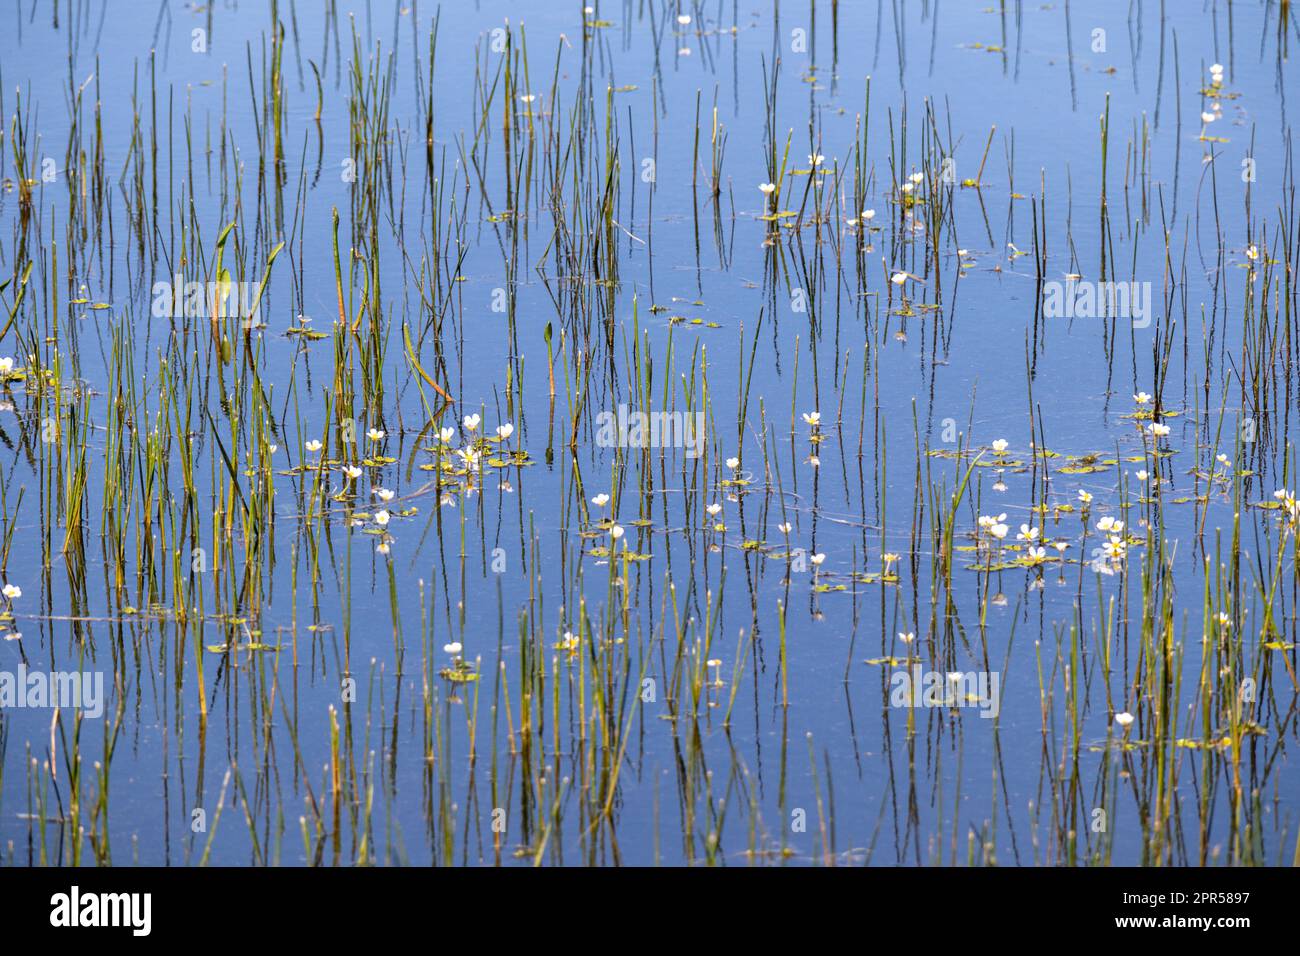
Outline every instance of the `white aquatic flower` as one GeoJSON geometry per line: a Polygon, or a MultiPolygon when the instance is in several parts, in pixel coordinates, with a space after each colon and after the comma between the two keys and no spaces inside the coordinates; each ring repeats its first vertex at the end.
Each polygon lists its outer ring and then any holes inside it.
{"type": "Polygon", "coordinates": [[[783,534],[787,534],[790,532],[792,525],[788,522],[784,522],[777,525],[777,530],[783,534]]]}
{"type": "Polygon", "coordinates": [[[343,471],[349,480],[354,480],[360,477],[363,473],[361,468],[351,465],[349,465],[344,467],[343,471]]]}
{"type": "Polygon", "coordinates": [[[809,457],[808,461],[811,467],[816,468],[820,466],[820,461],[819,456],[813,455],[809,457]]]}
{"type": "Polygon", "coordinates": [[[0,358],[0,373],[7,375],[12,372],[15,360],[11,357],[0,358]]]}
{"type": "Polygon", "coordinates": [[[810,413],[805,413],[801,416],[805,422],[813,427],[817,427],[820,423],[820,416],[819,412],[815,411],[810,413]]]}
{"type": "Polygon", "coordinates": [[[1231,623],[1231,618],[1227,613],[1221,612],[1216,615],[1216,619],[1220,626],[1224,628],[1230,627],[1231,623]]]}
{"type": "Polygon", "coordinates": [[[479,414],[472,414],[464,417],[462,423],[466,430],[473,431],[477,429],[481,421],[479,414]]]}
{"type": "Polygon", "coordinates": [[[910,644],[915,640],[915,636],[914,632],[898,632],[898,639],[905,644],[910,644]]]}
{"type": "Polygon", "coordinates": [[[904,284],[908,279],[909,277],[908,273],[902,271],[892,274],[890,281],[894,284],[900,286],[904,284]]]}
{"type": "Polygon", "coordinates": [[[722,505],[716,502],[709,504],[706,508],[706,512],[711,516],[717,516],[722,510],[722,505]]]}
{"type": "Polygon", "coordinates": [[[22,597],[22,591],[20,587],[12,584],[6,583],[3,587],[3,596],[12,601],[22,597]]]}
{"type": "Polygon", "coordinates": [[[1116,529],[1116,520],[1111,516],[1105,516],[1097,520],[1095,525],[1098,531],[1109,532],[1116,529]]]}
{"type": "Polygon", "coordinates": [[[1037,527],[1032,527],[1027,524],[1022,523],[1016,539],[1029,542],[1037,541],[1040,532],[1037,527]]]}
{"type": "Polygon", "coordinates": [[[1133,396],[1138,405],[1145,405],[1151,400],[1151,396],[1144,391],[1140,391],[1133,396]]]}
{"type": "Polygon", "coordinates": [[[1284,500],[1288,495],[1287,489],[1279,488],[1273,492],[1273,497],[1278,500],[1284,500]]]}
{"type": "Polygon", "coordinates": [[[759,184],[758,189],[766,195],[770,195],[774,193],[776,188],[775,184],[770,182],[766,182],[759,184]]]}
{"type": "Polygon", "coordinates": [[[681,26],[689,25],[691,21],[691,16],[687,14],[679,14],[676,19],[678,24],[683,25],[681,26]]]}
{"type": "Polygon", "coordinates": [[[739,467],[740,461],[738,457],[729,457],[725,463],[727,468],[733,470],[739,467]]]}
{"type": "Polygon", "coordinates": [[[1146,482],[1149,476],[1148,472],[1145,470],[1138,470],[1135,474],[1135,478],[1140,482],[1146,482]]]}
{"type": "Polygon", "coordinates": [[[808,161],[811,166],[816,167],[820,166],[824,161],[824,155],[817,153],[819,154],[809,154],[808,161]]]}
{"type": "Polygon", "coordinates": [[[915,184],[918,184],[922,182],[924,178],[924,174],[918,171],[913,173],[910,177],[910,181],[915,184]]]}
{"type": "Polygon", "coordinates": [[[1221,464],[1225,466],[1230,465],[1230,459],[1226,454],[1222,454],[1222,453],[1216,456],[1216,460],[1221,464]]]}
{"type": "Polygon", "coordinates": [[[1062,553],[1069,548],[1068,542],[1062,541],[1055,541],[1052,545],[1058,552],[1062,553]]]}
{"type": "Polygon", "coordinates": [[[1170,431],[1169,426],[1157,422],[1153,422],[1148,426],[1148,430],[1154,437],[1161,437],[1169,435],[1170,431]]]}
{"type": "Polygon", "coordinates": [[[307,451],[312,453],[319,452],[322,447],[322,443],[318,440],[312,440],[306,441],[305,446],[307,451]]]}
{"type": "Polygon", "coordinates": [[[1046,556],[1046,551],[1045,547],[1031,547],[1027,551],[1029,559],[1035,563],[1039,563],[1045,560],[1046,556]]]}
{"type": "Polygon", "coordinates": [[[462,645],[458,642],[453,642],[446,644],[443,648],[444,652],[454,656],[460,654],[462,650],[462,645]]]}
{"type": "Polygon", "coordinates": [[[479,452],[470,446],[456,450],[456,454],[460,457],[466,468],[474,468],[478,466],[480,457],[479,452]]]}
{"type": "Polygon", "coordinates": [[[819,566],[824,562],[826,555],[823,553],[818,553],[811,555],[809,559],[814,566],[819,566]]]}
{"type": "Polygon", "coordinates": [[[444,427],[439,430],[439,437],[442,443],[449,444],[455,436],[455,429],[451,427],[444,427]]]}
{"type": "Polygon", "coordinates": [[[1085,505],[1091,503],[1093,499],[1093,495],[1084,489],[1078,489],[1077,494],[1078,500],[1085,505]]]}
{"type": "Polygon", "coordinates": [[[368,438],[372,441],[377,442],[381,440],[385,437],[385,432],[382,430],[374,428],[370,428],[367,433],[368,438]]]}
{"type": "Polygon", "coordinates": [[[1203,123],[1206,124],[1212,123],[1216,118],[1214,113],[1210,112],[1202,112],[1201,117],[1203,123]]]}
{"type": "Polygon", "coordinates": [[[604,507],[609,501],[609,495],[605,493],[600,493],[591,498],[591,502],[598,507],[604,507]]]}
{"type": "Polygon", "coordinates": [[[526,103],[532,103],[535,99],[535,94],[524,94],[519,97],[520,101],[526,103]]]}
{"type": "Polygon", "coordinates": [[[388,555],[390,552],[390,546],[388,542],[381,542],[376,545],[376,552],[382,555],[388,555]]]}
{"type": "Polygon", "coordinates": [[[996,538],[1000,540],[1005,538],[1009,530],[1008,526],[1001,523],[999,523],[994,525],[989,529],[991,534],[996,538]]]}
{"type": "Polygon", "coordinates": [[[1133,714],[1126,712],[1122,712],[1115,715],[1115,722],[1121,727],[1126,729],[1133,723],[1134,719],[1133,714]]]}
{"type": "Polygon", "coordinates": [[[374,518],[375,523],[381,527],[384,527],[388,525],[390,520],[390,513],[386,510],[381,510],[375,513],[374,518]]]}
{"type": "Polygon", "coordinates": [[[1216,74],[1221,74],[1224,70],[1223,65],[1219,63],[1215,63],[1210,66],[1210,72],[1216,74]]]}
{"type": "Polygon", "coordinates": [[[622,526],[616,524],[611,527],[609,532],[612,539],[617,540],[624,536],[624,530],[622,526]]]}
{"type": "Polygon", "coordinates": [[[1258,250],[1256,245],[1252,244],[1246,248],[1245,253],[1246,257],[1252,261],[1258,260],[1258,250]]]}
{"type": "Polygon", "coordinates": [[[876,211],[870,208],[862,209],[861,218],[868,222],[875,218],[876,211]]]}
{"type": "Polygon", "coordinates": [[[1006,450],[1008,446],[1008,440],[1000,438],[993,441],[992,447],[995,452],[1000,454],[1006,450]]]}
{"type": "Polygon", "coordinates": [[[497,427],[496,432],[497,436],[504,441],[512,435],[514,431],[514,426],[510,422],[497,427]]]}
{"type": "Polygon", "coordinates": [[[382,501],[386,502],[391,500],[394,496],[394,491],[380,487],[378,487],[373,490],[374,495],[382,501]]]}
{"type": "Polygon", "coordinates": [[[910,193],[914,190],[914,185],[909,180],[901,184],[901,191],[904,193],[910,193]]]}

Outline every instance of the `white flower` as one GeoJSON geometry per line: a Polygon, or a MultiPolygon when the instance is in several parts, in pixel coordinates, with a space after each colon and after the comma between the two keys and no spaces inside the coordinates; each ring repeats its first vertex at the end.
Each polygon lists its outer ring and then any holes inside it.
{"type": "Polygon", "coordinates": [[[1133,723],[1134,719],[1133,714],[1126,712],[1122,712],[1115,715],[1115,722],[1121,727],[1126,729],[1133,723]]]}
{"type": "Polygon", "coordinates": [[[1078,500],[1085,505],[1091,503],[1093,499],[1093,495],[1085,490],[1080,488],[1077,493],[1078,500]]]}
{"type": "Polygon", "coordinates": [[[598,507],[604,507],[609,501],[609,495],[605,493],[601,493],[591,498],[591,502],[598,507]]]}
{"type": "Polygon", "coordinates": [[[1059,552],[1062,553],[1067,550],[1069,546],[1068,542],[1062,541],[1055,541],[1052,546],[1059,552]]]}
{"type": "Polygon", "coordinates": [[[388,526],[390,519],[390,513],[386,510],[380,510],[374,514],[374,522],[381,527],[388,526]]]}
{"type": "Polygon", "coordinates": [[[811,455],[808,460],[810,465],[815,468],[819,467],[820,463],[819,457],[815,455],[811,455]]]}
{"type": "Polygon", "coordinates": [[[12,372],[15,360],[11,357],[0,358],[0,374],[8,375],[12,372]]]}
{"type": "Polygon", "coordinates": [[[876,210],[867,208],[869,209],[863,209],[861,215],[862,219],[869,222],[876,216],[876,210]]]}
{"type": "Polygon", "coordinates": [[[678,23],[683,26],[690,24],[691,20],[691,16],[687,14],[679,14],[676,19],[678,23]]]}
{"type": "Polygon", "coordinates": [[[765,195],[770,195],[774,192],[776,188],[775,184],[768,182],[760,183],[758,187],[765,195]]]}
{"type": "Polygon", "coordinates": [[[1038,527],[1031,527],[1026,524],[1022,524],[1017,535],[1018,540],[1030,542],[1037,540],[1039,533],[1038,527]]]}
{"type": "Polygon", "coordinates": [[[22,596],[22,591],[20,587],[16,585],[6,583],[3,587],[3,596],[10,600],[16,600],[22,596]]]}
{"type": "Polygon", "coordinates": [[[790,532],[792,525],[788,522],[784,522],[777,525],[777,530],[783,534],[787,534],[790,532]]]}
{"type": "Polygon", "coordinates": [[[1000,540],[1005,538],[1009,530],[1007,525],[999,523],[994,525],[989,529],[991,534],[996,538],[1000,540]]]}
{"type": "Polygon", "coordinates": [[[891,276],[891,281],[893,284],[901,286],[906,282],[909,276],[906,272],[897,272],[891,276]]]}
{"type": "Polygon", "coordinates": [[[1210,72],[1213,74],[1220,74],[1224,71],[1224,67],[1220,63],[1215,63],[1210,66],[1210,72]]]}
{"type": "Polygon", "coordinates": [[[1253,261],[1257,260],[1258,256],[1258,248],[1253,244],[1248,246],[1245,252],[1247,258],[1253,261]]]}
{"type": "Polygon", "coordinates": [[[1231,623],[1231,617],[1226,613],[1221,612],[1216,615],[1216,619],[1220,626],[1226,628],[1230,627],[1231,623]]]}
{"type": "Polygon", "coordinates": [[[729,457],[725,463],[727,468],[733,470],[739,467],[740,461],[738,457],[729,457]]]}
{"type": "Polygon", "coordinates": [[[1210,112],[1202,112],[1201,117],[1203,123],[1208,124],[1213,122],[1216,118],[1214,113],[1210,112]]]}
{"type": "Polygon", "coordinates": [[[380,487],[376,487],[373,491],[373,494],[382,501],[386,502],[391,500],[394,496],[394,491],[380,487]]]}
{"type": "Polygon", "coordinates": [[[1273,497],[1278,500],[1284,500],[1288,495],[1287,489],[1279,488],[1273,492],[1273,497]]]}
{"type": "Polygon", "coordinates": [[[1029,547],[1027,553],[1031,562],[1036,563],[1042,562],[1046,557],[1046,549],[1043,547],[1029,547]]]}
{"type": "Polygon", "coordinates": [[[820,154],[810,154],[808,157],[808,161],[811,166],[816,167],[820,166],[824,161],[824,155],[820,154]]]}
{"type": "Polygon", "coordinates": [[[1158,437],[1167,436],[1170,432],[1169,426],[1157,422],[1153,422],[1148,426],[1148,430],[1153,436],[1158,437]]]}
{"type": "Polygon", "coordinates": [[[610,535],[612,539],[617,540],[621,538],[624,534],[624,529],[619,525],[615,524],[610,529],[610,535]]]}
{"type": "Polygon", "coordinates": [[[722,505],[715,502],[710,504],[706,508],[706,512],[711,516],[715,516],[722,511],[722,505]]]}
{"type": "Polygon", "coordinates": [[[361,468],[349,465],[344,467],[343,471],[349,480],[354,480],[360,477],[363,473],[361,468]]]}
{"type": "Polygon", "coordinates": [[[915,640],[915,636],[914,632],[898,632],[898,639],[905,644],[910,644],[915,640]]]}
{"type": "Polygon", "coordinates": [[[439,437],[442,443],[449,444],[455,436],[455,430],[451,427],[444,427],[439,430],[439,437]]]}
{"type": "Polygon", "coordinates": [[[801,416],[805,422],[815,428],[820,424],[820,414],[816,411],[809,413],[805,413],[801,416]]]}
{"type": "Polygon", "coordinates": [[[1098,531],[1107,532],[1117,532],[1123,529],[1123,522],[1118,522],[1111,516],[1104,516],[1097,521],[1095,525],[1098,531]]]}
{"type": "Polygon", "coordinates": [[[368,438],[372,441],[377,442],[383,439],[385,435],[385,431],[378,429],[370,428],[367,433],[368,438]]]}
{"type": "Polygon", "coordinates": [[[318,440],[313,439],[306,442],[305,447],[307,451],[312,453],[319,452],[322,447],[322,443],[318,440]]]}
{"type": "Polygon", "coordinates": [[[463,418],[463,425],[467,431],[473,431],[477,429],[481,421],[479,414],[471,414],[463,418]]]}
{"type": "Polygon", "coordinates": [[[918,171],[913,173],[910,177],[910,181],[915,184],[919,184],[923,181],[924,177],[923,173],[918,171]]]}
{"type": "Polygon", "coordinates": [[[376,552],[382,555],[388,555],[390,552],[390,546],[388,542],[381,542],[376,545],[376,552]]]}
{"type": "Polygon", "coordinates": [[[462,650],[462,645],[458,642],[453,642],[446,644],[443,648],[444,652],[454,656],[460,654],[462,650]]]}
{"type": "Polygon", "coordinates": [[[461,449],[457,449],[456,453],[461,459],[466,468],[470,469],[478,467],[480,456],[478,451],[470,446],[461,449]]]}
{"type": "Polygon", "coordinates": [[[504,441],[512,435],[515,427],[510,422],[497,427],[496,432],[497,436],[504,441]]]}
{"type": "Polygon", "coordinates": [[[810,556],[809,559],[814,566],[819,566],[824,562],[826,555],[823,553],[817,553],[810,556]]]}
{"type": "Polygon", "coordinates": [[[993,450],[997,453],[1001,454],[1008,448],[1008,441],[1005,439],[999,438],[992,443],[993,450]]]}
{"type": "Polygon", "coordinates": [[[1146,482],[1149,476],[1147,470],[1138,470],[1135,474],[1135,478],[1140,482],[1146,482]]]}
{"type": "Polygon", "coordinates": [[[1151,396],[1147,392],[1141,391],[1133,396],[1138,405],[1145,405],[1151,400],[1151,396]]]}
{"type": "Polygon", "coordinates": [[[1221,464],[1225,466],[1230,465],[1230,458],[1225,454],[1220,454],[1216,456],[1216,460],[1221,464]]]}

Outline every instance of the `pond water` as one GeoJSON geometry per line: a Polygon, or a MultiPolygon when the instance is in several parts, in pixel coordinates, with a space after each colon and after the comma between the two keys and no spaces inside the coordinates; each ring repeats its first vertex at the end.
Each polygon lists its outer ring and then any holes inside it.
{"type": "Polygon", "coordinates": [[[1286,4],[1071,2],[541,3],[37,3],[7,10],[0,81],[0,322],[0,512],[5,606],[0,645],[0,858],[5,864],[942,865],[1290,863],[1300,854],[1295,477],[1297,211],[1289,107],[1300,27],[1286,4]]]}

